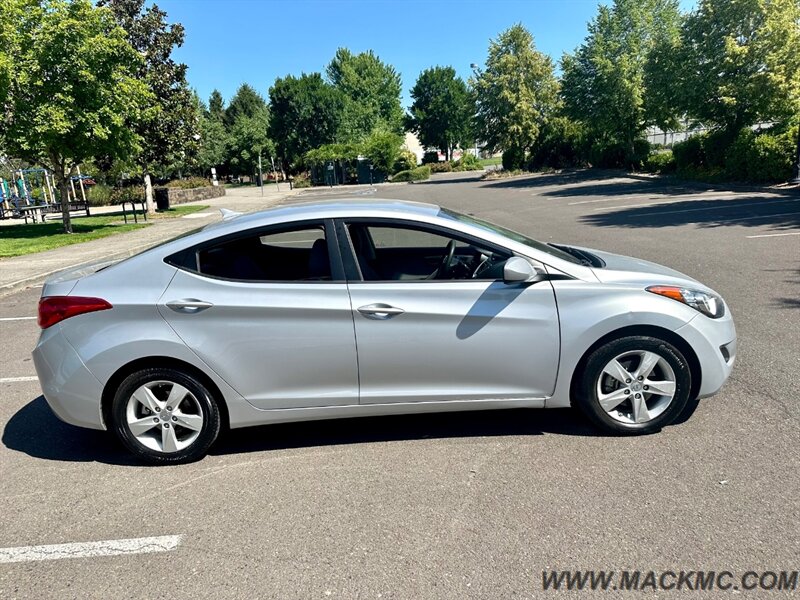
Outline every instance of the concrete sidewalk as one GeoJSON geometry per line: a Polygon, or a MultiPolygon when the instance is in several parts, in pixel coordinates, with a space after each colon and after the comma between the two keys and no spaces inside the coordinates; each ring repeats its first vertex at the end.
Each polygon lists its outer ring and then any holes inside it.
{"type": "MultiPolygon", "coordinates": [[[[125,258],[170,238],[217,221],[221,220],[220,207],[240,212],[254,212],[274,205],[298,192],[288,190],[288,185],[281,185],[280,192],[272,185],[264,188],[263,197],[259,188],[245,187],[227,189],[225,197],[190,203],[210,206],[205,210],[180,217],[154,221],[144,228],[99,239],[23,256],[0,259],[0,298],[27,287],[40,284],[53,273],[87,262],[100,259],[125,258]]],[[[101,214],[108,211],[93,209],[93,214],[101,214]]],[[[115,206],[112,210],[120,210],[115,206]]]]}

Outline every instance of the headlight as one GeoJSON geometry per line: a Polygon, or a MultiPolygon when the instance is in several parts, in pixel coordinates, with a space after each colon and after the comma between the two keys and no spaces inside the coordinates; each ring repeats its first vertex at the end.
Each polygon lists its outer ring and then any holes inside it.
{"type": "Polygon", "coordinates": [[[674,286],[651,286],[645,289],[649,292],[664,296],[683,303],[697,310],[710,318],[721,318],[725,313],[724,303],[721,298],[713,293],[674,286]]]}

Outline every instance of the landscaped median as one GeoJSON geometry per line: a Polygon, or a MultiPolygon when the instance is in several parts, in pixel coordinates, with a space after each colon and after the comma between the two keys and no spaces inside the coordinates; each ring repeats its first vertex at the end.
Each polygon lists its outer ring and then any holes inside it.
{"type": "Polygon", "coordinates": [[[58,220],[39,224],[0,225],[0,259],[34,253],[105,237],[112,235],[146,227],[153,220],[178,217],[206,209],[208,205],[183,205],[164,211],[159,211],[146,222],[140,220],[138,224],[133,223],[130,217],[128,224],[124,223],[122,212],[107,213],[99,216],[81,217],[72,219],[73,234],[63,234],[63,226],[58,220]]]}

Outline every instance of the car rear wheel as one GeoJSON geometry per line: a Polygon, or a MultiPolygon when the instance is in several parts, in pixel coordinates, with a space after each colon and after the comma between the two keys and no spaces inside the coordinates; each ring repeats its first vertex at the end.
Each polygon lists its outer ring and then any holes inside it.
{"type": "Polygon", "coordinates": [[[691,374],[687,361],[677,348],[665,341],[653,337],[641,336],[631,336],[612,341],[595,350],[586,361],[584,371],[580,378],[576,398],[578,405],[589,418],[604,431],[623,434],[643,434],[653,432],[673,422],[682,412],[688,401],[691,387],[691,374]]]}
{"type": "Polygon", "coordinates": [[[151,368],[135,372],[127,377],[118,388],[113,401],[112,410],[113,429],[120,440],[132,453],[148,462],[156,464],[173,464],[189,462],[202,458],[216,438],[220,428],[220,411],[214,399],[202,382],[187,373],[171,368],[151,368]]]}

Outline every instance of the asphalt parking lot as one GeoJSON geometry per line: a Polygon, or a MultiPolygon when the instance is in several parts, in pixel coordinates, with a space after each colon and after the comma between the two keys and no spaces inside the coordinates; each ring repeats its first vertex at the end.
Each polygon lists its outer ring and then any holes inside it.
{"type": "MultiPolygon", "coordinates": [[[[0,299],[0,431],[0,548],[180,535],[169,551],[0,564],[0,598],[460,598],[618,597],[622,592],[542,592],[542,571],[551,569],[788,571],[800,569],[800,407],[797,380],[800,369],[800,196],[798,192],[716,189],[601,173],[581,172],[486,182],[458,173],[424,183],[357,190],[358,195],[430,201],[485,218],[540,239],[599,248],[664,263],[709,284],[726,298],[736,319],[740,351],[731,380],[717,397],[701,401],[691,419],[654,435],[632,439],[601,436],[576,412],[565,410],[426,415],[266,426],[227,434],[204,460],[190,465],[154,468],[135,465],[109,435],[64,425],[53,416],[41,395],[30,357],[38,332],[34,318],[39,290],[34,288],[0,299]]],[[[312,189],[292,200],[336,199],[340,189],[312,189]]],[[[755,590],[742,596],[784,597],[788,592],[755,590]]],[[[689,597],[705,598],[736,593],[684,591],[689,597]]]]}

